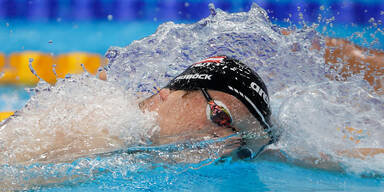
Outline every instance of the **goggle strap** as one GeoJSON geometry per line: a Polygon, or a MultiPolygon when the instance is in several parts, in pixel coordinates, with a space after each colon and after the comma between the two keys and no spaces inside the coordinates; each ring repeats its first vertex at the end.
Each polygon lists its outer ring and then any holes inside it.
{"type": "Polygon", "coordinates": [[[242,159],[247,159],[245,158],[254,159],[258,158],[259,155],[263,152],[264,152],[264,150],[269,144],[270,143],[263,145],[255,154],[254,152],[251,148],[247,147],[241,147],[239,153],[241,150],[244,154],[244,151],[247,151],[248,152],[250,156],[244,157],[244,156],[240,158],[242,159]]]}
{"type": "Polygon", "coordinates": [[[208,102],[213,100],[207,92],[208,91],[204,88],[200,88],[203,94],[207,101],[208,102]]]}

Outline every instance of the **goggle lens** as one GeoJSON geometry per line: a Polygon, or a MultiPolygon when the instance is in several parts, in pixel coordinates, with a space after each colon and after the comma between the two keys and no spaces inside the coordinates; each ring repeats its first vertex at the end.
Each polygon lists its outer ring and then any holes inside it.
{"type": "Polygon", "coordinates": [[[232,120],[231,115],[230,115],[228,110],[225,107],[217,105],[214,101],[209,101],[208,103],[210,110],[210,117],[211,121],[220,126],[222,126],[229,127],[232,122],[232,120]]]}

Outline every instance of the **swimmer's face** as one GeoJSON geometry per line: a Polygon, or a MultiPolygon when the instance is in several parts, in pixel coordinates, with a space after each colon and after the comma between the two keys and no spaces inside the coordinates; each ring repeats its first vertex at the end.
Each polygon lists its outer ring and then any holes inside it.
{"type": "MultiPolygon", "coordinates": [[[[184,90],[171,91],[168,89],[162,89],[159,94],[157,94],[143,102],[141,106],[144,109],[158,112],[158,122],[160,127],[160,131],[154,140],[154,144],[162,144],[190,140],[200,140],[204,137],[208,138],[223,137],[234,134],[232,129],[217,125],[207,118],[206,112],[207,102],[201,91],[182,91],[184,90]]],[[[241,102],[234,96],[219,91],[209,90],[207,91],[213,99],[223,102],[229,110],[232,116],[232,121],[231,126],[243,131],[250,131],[259,133],[265,136],[265,132],[258,122],[241,102]]],[[[268,139],[264,137],[260,142],[260,145],[267,143],[268,139]]]]}

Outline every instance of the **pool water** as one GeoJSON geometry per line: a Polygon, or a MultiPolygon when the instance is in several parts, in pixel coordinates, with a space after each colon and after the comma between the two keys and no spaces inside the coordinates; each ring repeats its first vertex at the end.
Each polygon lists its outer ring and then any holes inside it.
{"type": "Polygon", "coordinates": [[[107,173],[96,176],[87,182],[76,185],[70,185],[53,188],[44,188],[40,191],[110,191],[114,190],[131,191],[221,191],[307,191],[382,191],[384,184],[382,179],[368,178],[364,178],[336,173],[301,168],[284,164],[264,161],[252,162],[246,162],[242,162],[224,163],[214,164],[196,169],[188,169],[182,166],[178,167],[156,167],[149,170],[142,170],[129,172],[124,175],[115,175],[111,173],[107,173]]]}
{"type": "Polygon", "coordinates": [[[0,42],[7,42],[0,48],[0,52],[8,54],[13,52],[17,52],[29,50],[39,51],[56,54],[69,52],[80,51],[103,54],[103,55],[110,46],[123,46],[127,45],[133,41],[137,40],[154,33],[159,23],[146,21],[138,22],[83,22],[41,22],[37,21],[33,22],[26,22],[22,20],[6,20],[0,21],[0,42]]]}
{"type": "MultiPolygon", "coordinates": [[[[267,82],[275,100],[272,106],[278,118],[285,117],[287,125],[296,124],[290,131],[304,134],[287,136],[298,140],[284,143],[311,149],[307,144],[309,140],[325,146],[334,141],[325,139],[321,133],[317,133],[312,137],[306,134],[309,130],[303,121],[295,122],[289,121],[289,117],[304,115],[319,120],[321,124],[333,115],[327,111],[338,110],[340,105],[351,112],[355,110],[350,103],[337,103],[329,108],[321,109],[327,104],[334,104],[332,98],[323,98],[321,94],[316,95],[318,90],[325,95],[335,94],[336,100],[353,94],[353,90],[359,90],[360,97],[377,99],[360,103],[368,106],[383,102],[381,97],[361,88],[358,80],[346,85],[325,81],[315,64],[321,64],[318,53],[311,53],[304,49],[296,53],[285,53],[290,44],[300,42],[302,46],[317,35],[310,29],[298,32],[292,41],[274,34],[268,23],[255,11],[242,16],[219,13],[217,17],[212,17],[190,26],[169,23],[161,26],[153,36],[138,41],[134,41],[155,33],[159,23],[155,22],[133,23],[129,24],[114,22],[89,23],[85,22],[61,23],[56,22],[27,24],[17,21],[2,22],[0,40],[10,42],[0,50],[6,53],[27,50],[36,50],[55,54],[79,50],[102,54],[106,52],[111,64],[108,72],[112,82],[128,90],[133,88],[136,92],[154,85],[163,85],[169,78],[182,70],[186,64],[218,52],[228,54],[235,50],[234,57],[251,62],[267,82]],[[278,79],[298,90],[281,92],[281,82],[270,76],[271,71],[280,75],[278,79]],[[228,41],[236,45],[230,49],[222,44],[228,41]],[[217,28],[217,21],[225,21],[223,28],[217,28]],[[281,46],[273,43],[280,39],[284,39],[281,46]],[[292,109],[287,109],[289,103],[297,103],[292,109]],[[317,111],[309,110],[304,106],[313,106],[317,111]],[[281,58],[285,58],[288,63],[279,63],[281,58]],[[235,28],[242,32],[240,36],[234,32],[235,28]],[[176,48],[183,51],[166,52],[176,48]],[[259,56],[264,58],[267,63],[257,59],[259,56]],[[332,88],[345,88],[340,92],[332,88]],[[247,26],[248,22],[259,25],[247,26]],[[180,64],[171,67],[168,63],[180,64]],[[248,14],[256,18],[246,18],[248,14]],[[239,24],[237,29],[232,23],[239,24]],[[154,70],[159,73],[150,75],[154,70]],[[279,96],[283,97],[282,101],[278,101],[279,96]],[[296,72],[300,68],[304,73],[296,72]],[[310,102],[315,99],[320,102],[310,102]],[[298,59],[303,63],[297,64],[298,59]],[[260,56],[260,52],[267,53],[260,56]],[[260,41],[261,37],[266,41],[260,41]]],[[[155,162],[148,156],[139,154],[134,157],[124,154],[116,154],[106,157],[101,156],[79,159],[70,163],[35,164],[24,167],[5,165],[1,167],[0,179],[8,177],[25,183],[27,189],[42,191],[216,191],[384,191],[382,164],[380,158],[369,161],[372,165],[341,159],[343,163],[348,162],[347,173],[330,172],[299,167],[283,163],[264,161],[253,161],[221,162],[211,161],[194,164],[183,163],[155,162]],[[29,180],[33,181],[34,177],[50,178],[55,177],[66,177],[70,178],[63,183],[43,186],[27,184],[29,180]]],[[[0,92],[4,102],[0,102],[0,110],[19,110],[32,95],[17,87],[2,87],[0,92]]],[[[375,30],[365,26],[352,27],[346,31],[343,26],[335,26],[324,29],[321,25],[317,30],[331,36],[347,37],[356,31],[367,30],[362,37],[350,39],[360,44],[367,45],[363,40],[369,38],[369,30],[375,30]]],[[[91,96],[77,87],[98,87],[91,83],[87,85],[78,84],[70,78],[59,85],[66,88],[61,96],[76,97],[91,96]]],[[[344,115],[349,124],[364,122],[367,117],[339,112],[340,116],[344,115]]],[[[56,102],[49,98],[36,96],[33,102],[47,107],[45,103],[56,102]]],[[[324,128],[323,132],[336,137],[340,136],[335,129],[324,128]]],[[[107,85],[101,85],[100,90],[106,89],[106,95],[114,91],[107,85]]],[[[365,112],[381,115],[384,111],[368,108],[372,110],[365,112]]],[[[44,92],[45,96],[53,96],[58,90],[52,87],[52,92],[44,92]]],[[[383,48],[381,37],[378,33],[379,43],[371,47],[383,48]]],[[[381,125],[368,117],[367,126],[374,126],[370,122],[381,125]]],[[[316,152],[330,152],[325,149],[312,148],[316,152]]],[[[313,128],[321,126],[313,123],[313,128]]],[[[79,78],[88,80],[88,76],[79,78]]],[[[118,106],[118,102],[111,104],[118,106]]]]}
{"type": "Polygon", "coordinates": [[[30,94],[26,91],[24,87],[5,86],[1,86],[0,89],[0,111],[14,111],[18,109],[21,109],[30,97],[30,94]]]}
{"type": "MultiPolygon", "coordinates": [[[[22,20],[0,20],[0,41],[5,42],[0,48],[0,52],[7,54],[15,52],[20,52],[30,50],[56,54],[80,51],[100,54],[104,55],[107,49],[111,46],[118,46],[122,47],[128,45],[132,42],[153,34],[161,23],[158,21],[122,22],[95,21],[91,22],[80,21],[66,22],[59,22],[55,21],[49,22],[25,22],[22,20]]],[[[316,29],[321,33],[330,37],[347,38],[351,41],[364,46],[380,49],[384,49],[382,43],[369,44],[377,37],[379,43],[384,41],[384,35],[377,32],[377,30],[370,25],[365,25],[335,24],[331,26],[324,24],[320,24],[316,29]],[[370,35],[374,33],[378,33],[374,38],[370,35]]],[[[279,21],[274,22],[280,26],[290,26],[291,24],[279,21]]],[[[176,23],[191,23],[194,21],[182,20],[176,23]]]]}

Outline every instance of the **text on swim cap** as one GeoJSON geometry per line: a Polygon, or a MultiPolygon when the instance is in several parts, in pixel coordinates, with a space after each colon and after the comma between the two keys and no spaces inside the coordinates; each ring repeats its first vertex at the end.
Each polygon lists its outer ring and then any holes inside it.
{"type": "Polygon", "coordinates": [[[207,80],[211,80],[211,76],[213,75],[203,74],[188,74],[190,75],[185,75],[177,77],[176,80],[183,79],[198,79],[207,80]]]}
{"type": "Polygon", "coordinates": [[[258,93],[263,99],[267,104],[268,106],[269,104],[269,99],[267,94],[254,82],[253,81],[250,85],[250,87],[258,93]]]}

